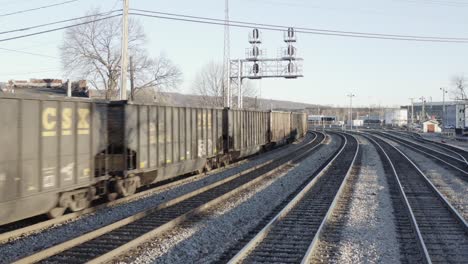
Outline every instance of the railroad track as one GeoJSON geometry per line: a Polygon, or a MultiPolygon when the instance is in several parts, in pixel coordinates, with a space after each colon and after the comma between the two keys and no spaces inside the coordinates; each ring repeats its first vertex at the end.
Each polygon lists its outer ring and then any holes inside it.
{"type": "MultiPolygon", "coordinates": [[[[242,160],[224,167],[215,169],[205,174],[200,174],[188,177],[181,177],[170,181],[164,182],[143,190],[133,195],[109,202],[99,203],[82,211],[70,213],[64,215],[53,219],[48,219],[46,215],[41,215],[0,226],[0,246],[5,243],[15,240],[18,238],[24,238],[55,226],[72,221],[84,215],[96,212],[103,209],[124,204],[153,194],[159,192],[194,181],[199,180],[203,178],[237,166],[246,163],[248,160],[242,160]]],[[[306,144],[317,139],[317,133],[312,132],[304,138],[304,144],[306,144]]],[[[266,165],[269,161],[261,163],[266,165]]]]}
{"type": "Polygon", "coordinates": [[[350,210],[353,192],[360,173],[363,160],[362,159],[362,150],[360,150],[357,156],[350,175],[345,184],[341,193],[331,214],[322,228],[319,233],[316,242],[317,244],[313,246],[313,251],[310,253],[309,262],[318,263],[331,262],[329,259],[340,255],[339,243],[342,239],[342,232],[344,227],[346,226],[347,216],[350,210]]]}
{"type": "MultiPolygon", "coordinates": [[[[397,239],[401,256],[400,263],[422,263],[424,258],[421,252],[422,248],[419,243],[417,235],[412,226],[411,213],[405,206],[404,200],[401,193],[392,170],[392,165],[387,159],[384,153],[376,145],[376,148],[381,160],[389,190],[389,196],[393,211],[393,219],[397,233],[397,239]]],[[[341,240],[341,234],[346,225],[347,220],[346,216],[349,212],[349,207],[351,203],[351,197],[353,190],[354,181],[356,181],[358,172],[355,174],[351,175],[330,218],[326,223],[318,239],[320,241],[315,247],[308,261],[314,263],[324,263],[337,261],[342,254],[339,247],[341,240]]],[[[375,145],[375,142],[367,135],[359,134],[367,139],[375,145]]],[[[356,162],[355,170],[360,170],[360,160],[356,162]]]]}
{"type": "Polygon", "coordinates": [[[359,148],[358,142],[353,136],[346,134],[341,134],[344,139],[343,144],[340,149],[327,165],[321,170],[319,174],[310,181],[291,201],[232,258],[228,263],[237,263],[241,262],[250,263],[296,263],[307,259],[315,244],[319,233],[330,213],[333,209],[347,179],[351,172],[351,168],[356,158],[359,148]]]}
{"type": "Polygon", "coordinates": [[[378,132],[374,134],[376,134],[384,137],[401,144],[407,147],[433,159],[440,163],[441,163],[454,170],[463,174],[465,176],[461,178],[466,181],[468,180],[467,175],[468,177],[468,165],[465,160],[460,158],[461,157],[456,158],[452,156],[442,152],[427,147],[420,144],[415,143],[411,141],[403,139],[387,133],[382,133],[378,132]]]}
{"type": "Polygon", "coordinates": [[[137,246],[151,238],[153,238],[185,221],[199,221],[203,217],[203,212],[212,206],[251,186],[277,171],[305,157],[315,151],[325,139],[325,135],[321,133],[316,133],[316,139],[296,149],[295,155],[287,154],[251,169],[247,173],[237,174],[199,189],[158,206],[121,220],[112,224],[51,247],[24,258],[18,260],[17,263],[29,263],[33,262],[50,263],[76,263],[91,262],[98,263],[108,261],[121,254],[125,251],[137,246]]]}
{"type": "MultiPolygon", "coordinates": [[[[404,230],[399,229],[402,225],[397,222],[397,227],[400,238],[407,238],[416,237],[416,242],[411,242],[412,239],[406,239],[405,245],[399,247],[409,253],[415,254],[406,260],[410,263],[465,263],[468,259],[468,226],[466,222],[460,215],[434,186],[417,166],[402,152],[379,137],[373,135],[368,137],[371,141],[375,145],[379,152],[383,153],[387,161],[383,162],[390,164],[394,178],[389,184],[393,190],[396,187],[401,195],[404,207],[409,215],[411,225],[403,224],[404,230]],[[407,250],[406,247],[414,249],[420,249],[415,253],[407,250]],[[407,229],[411,226],[412,230],[407,229]]],[[[394,206],[394,210],[399,208],[394,206]]]]}
{"type": "Polygon", "coordinates": [[[295,198],[310,182],[312,180],[329,166],[329,165],[341,151],[345,143],[343,137],[339,135],[334,132],[328,131],[329,134],[335,135],[341,140],[339,145],[336,151],[331,154],[329,158],[325,160],[322,164],[303,181],[296,190],[289,195],[284,201],[277,206],[265,217],[258,224],[255,228],[251,230],[241,239],[233,246],[223,253],[221,257],[215,263],[225,263],[232,259],[242,248],[246,245],[273,219],[287,206],[289,202],[295,198]]]}
{"type": "Polygon", "coordinates": [[[453,155],[455,157],[465,161],[468,165],[468,152],[460,148],[452,146],[451,145],[438,142],[429,140],[422,137],[419,134],[415,133],[406,134],[406,133],[397,132],[397,134],[401,135],[407,138],[415,140],[419,142],[431,145],[453,155]]]}

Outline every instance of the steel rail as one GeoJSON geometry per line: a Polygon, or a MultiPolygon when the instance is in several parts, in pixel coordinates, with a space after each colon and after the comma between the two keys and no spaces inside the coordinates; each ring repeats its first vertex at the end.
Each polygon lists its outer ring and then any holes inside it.
{"type": "MultiPolygon", "coordinates": [[[[446,150],[449,152],[457,155],[458,158],[452,156],[448,154],[432,148],[422,145],[417,145],[420,146],[420,147],[425,149],[439,154],[451,159],[453,159],[457,161],[464,162],[466,163],[465,159],[459,154],[453,151],[449,150],[446,150]]],[[[414,142],[412,142],[408,139],[404,139],[391,134],[392,133],[384,132],[378,132],[377,134],[387,135],[387,136],[406,142],[410,143],[412,145],[416,145],[418,144],[414,142]]],[[[416,139],[415,137],[415,140],[422,140],[420,141],[427,143],[422,139],[416,139]]]]}
{"type": "Polygon", "coordinates": [[[405,154],[399,149],[393,146],[392,147],[394,148],[404,157],[409,161],[420,174],[421,175],[432,190],[438,197],[443,203],[446,208],[449,209],[456,219],[462,224],[464,229],[468,236],[468,224],[467,222],[461,215],[451,204],[446,198],[429,179],[412,160],[405,154]]]}
{"type": "MultiPolygon", "coordinates": [[[[274,162],[283,158],[289,158],[290,154],[286,154],[274,160],[270,160],[264,164],[258,165],[249,169],[245,172],[236,174],[225,179],[214,183],[172,200],[153,208],[148,209],[137,214],[126,218],[107,226],[98,229],[60,244],[53,246],[24,258],[17,261],[14,263],[24,263],[37,262],[48,258],[102,236],[118,229],[134,223],[144,218],[155,214],[159,211],[175,206],[198,196],[216,188],[232,182],[242,177],[259,170],[269,168],[266,166],[274,164],[274,162]]],[[[151,232],[139,237],[145,241],[149,236],[156,235],[187,219],[196,214],[205,210],[211,205],[215,203],[208,202],[176,217],[166,223],[155,228],[151,232]]],[[[294,151],[304,150],[311,145],[315,147],[312,147],[304,152],[309,153],[319,147],[326,137],[323,133],[319,133],[323,136],[318,143],[319,136],[316,136],[314,141],[309,142],[294,151]]],[[[260,176],[253,179],[249,179],[243,186],[256,179],[268,176],[291,163],[294,158],[290,158],[287,162],[268,171],[260,176]]],[[[227,197],[229,192],[214,199],[219,202],[227,197]]],[[[116,250],[110,250],[106,253],[116,254],[116,250]]],[[[110,254],[106,254],[106,258],[114,256],[110,254]]],[[[235,191],[239,187],[230,191],[235,191]]],[[[119,255],[123,252],[119,250],[119,255]]],[[[116,248],[121,249],[121,247],[116,248]]]]}
{"type": "Polygon", "coordinates": [[[399,192],[402,198],[404,206],[408,213],[410,217],[410,222],[418,238],[417,242],[422,254],[423,258],[424,258],[424,262],[429,264],[432,263],[430,257],[420,230],[410,204],[404,190],[399,178],[393,162],[387,153],[383,148],[377,141],[373,139],[371,135],[370,135],[364,137],[371,141],[374,145],[378,147],[382,153],[383,153],[392,169],[393,174],[395,178],[399,192]]]}
{"type": "Polygon", "coordinates": [[[343,180],[336,195],[335,196],[331,205],[328,210],[326,215],[323,219],[305,255],[300,264],[305,264],[311,262],[314,252],[317,247],[322,236],[324,232],[326,223],[328,222],[332,214],[335,209],[338,202],[349,179],[357,157],[360,150],[360,146],[359,142],[355,137],[355,136],[347,133],[343,133],[352,136],[356,140],[357,144],[356,152],[349,168],[344,179],[343,180]]]}
{"type": "Polygon", "coordinates": [[[416,136],[412,134],[408,134],[397,131],[391,131],[393,132],[391,133],[387,131],[383,132],[385,133],[392,134],[392,133],[397,135],[409,139],[415,140],[422,143],[425,143],[439,149],[441,149],[458,157],[466,163],[468,164],[468,162],[466,158],[460,152],[464,153],[467,152],[460,148],[455,147],[447,144],[444,144],[434,141],[423,138],[420,135],[416,136]]]}
{"type": "MultiPolygon", "coordinates": [[[[30,225],[10,231],[0,233],[0,246],[5,243],[15,240],[19,238],[23,239],[30,235],[39,233],[44,230],[76,219],[82,216],[96,212],[103,209],[120,205],[140,199],[173,187],[189,183],[195,181],[200,180],[217,173],[230,169],[248,162],[246,159],[233,163],[232,163],[227,166],[218,168],[205,173],[199,174],[159,186],[143,191],[142,191],[130,196],[120,198],[116,200],[88,208],[81,211],[66,214],[57,218],[47,220],[30,225]]],[[[317,134],[314,132],[310,132],[313,136],[309,142],[311,143],[317,139],[317,134]]],[[[266,165],[273,161],[269,160],[258,165],[255,167],[266,165]]]]}
{"type": "MultiPolygon", "coordinates": [[[[335,153],[333,158],[329,162],[298,194],[271,220],[256,236],[252,239],[228,262],[229,264],[236,263],[240,262],[247,257],[250,252],[260,243],[266,238],[275,225],[291,212],[292,209],[301,202],[306,194],[310,191],[329,169],[334,163],[340,155],[344,150],[348,142],[346,137],[342,136],[343,140],[343,143],[339,151],[335,153]]],[[[355,158],[357,154],[357,149],[354,157],[355,158]]]]}
{"type": "Polygon", "coordinates": [[[257,178],[211,201],[182,215],[160,227],[158,227],[147,233],[105,254],[87,262],[89,264],[93,264],[106,263],[128,251],[158,236],[162,233],[193,217],[195,217],[199,214],[215,205],[220,203],[248,189],[250,189],[254,186],[279,170],[288,166],[295,162],[304,158],[307,156],[317,148],[325,141],[326,137],[323,137],[322,141],[317,145],[303,153],[301,153],[292,160],[257,178]]]}
{"type": "MultiPolygon", "coordinates": [[[[419,177],[416,174],[404,180],[406,181],[405,187],[400,178],[402,177],[395,171],[395,175],[397,178],[401,189],[405,195],[405,199],[408,203],[408,205],[412,212],[412,218],[413,217],[421,235],[421,240],[424,244],[428,253],[430,262],[437,255],[434,251],[440,251],[441,249],[430,249],[426,246],[428,242],[423,239],[425,237],[431,240],[430,246],[432,247],[434,243],[446,244],[451,242],[445,237],[441,238],[440,236],[442,231],[440,230],[433,231],[432,228],[440,228],[445,225],[450,227],[453,233],[453,228],[460,227],[464,234],[459,234],[465,241],[465,255],[468,255],[468,226],[466,221],[438,190],[414,162],[398,148],[377,137],[375,137],[390,147],[391,150],[395,150],[413,169],[415,169],[419,177]],[[411,189],[409,180],[417,180],[417,179],[421,180],[435,196],[436,199],[440,202],[442,207],[437,207],[437,204],[431,204],[433,207],[426,211],[433,214],[432,215],[416,216],[413,212],[424,213],[424,209],[419,200],[419,206],[416,197],[418,194],[427,200],[429,194],[421,190],[416,191],[411,189]],[[452,224],[446,221],[442,223],[440,227],[437,224],[428,230],[427,224],[435,224],[433,219],[443,219],[443,211],[438,213],[436,210],[446,208],[449,215],[455,220],[452,224]],[[426,230],[423,233],[418,225],[418,221],[424,222],[426,230]],[[412,207],[411,204],[410,199],[408,199],[407,192],[411,195],[414,204],[412,207]],[[437,242],[433,241],[435,236],[439,235],[437,242]]],[[[457,241],[454,243],[463,243],[463,241],[457,241]]],[[[448,254],[457,255],[452,252],[448,254]]],[[[383,146],[379,147],[383,150],[383,146]]]]}
{"type": "Polygon", "coordinates": [[[468,164],[468,152],[465,150],[459,147],[449,144],[445,144],[438,142],[430,140],[420,137],[419,138],[415,137],[413,137],[417,140],[421,140],[427,143],[431,144],[435,146],[443,149],[450,152],[458,155],[459,156],[468,164]]]}
{"type": "MultiPolygon", "coordinates": [[[[397,142],[401,144],[404,144],[404,146],[412,149],[418,152],[435,159],[449,166],[466,175],[468,175],[468,171],[453,164],[448,161],[429,153],[414,146],[417,143],[413,143],[387,134],[382,133],[378,133],[376,134],[381,135],[386,138],[397,142]]],[[[460,160],[452,157],[446,154],[430,149],[426,147],[420,146],[431,151],[438,153],[450,158],[451,160],[461,162],[464,164],[464,167],[468,168],[463,160],[460,160]]]]}

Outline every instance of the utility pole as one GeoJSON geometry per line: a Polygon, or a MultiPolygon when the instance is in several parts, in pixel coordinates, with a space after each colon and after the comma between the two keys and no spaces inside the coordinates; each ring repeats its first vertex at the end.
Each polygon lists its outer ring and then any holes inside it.
{"type": "Polygon", "coordinates": [[[347,95],[350,99],[350,108],[349,113],[350,127],[351,131],[353,129],[353,125],[352,110],[352,98],[356,96],[355,95],[351,93],[347,95]]]}
{"type": "Polygon", "coordinates": [[[419,98],[422,102],[422,107],[421,122],[424,122],[425,118],[425,99],[427,99],[423,96],[419,98]]]}
{"type": "Polygon", "coordinates": [[[442,130],[445,130],[446,115],[445,98],[445,94],[448,93],[447,89],[442,87],[442,88],[439,89],[442,91],[443,95],[443,106],[442,123],[442,130]]]}
{"type": "Polygon", "coordinates": [[[131,101],[135,100],[134,99],[134,94],[135,90],[134,83],[134,69],[133,58],[131,55],[130,60],[130,91],[131,101]]]}
{"type": "Polygon", "coordinates": [[[71,82],[69,78],[67,81],[67,97],[72,97],[71,84],[71,82]]]}
{"type": "MultiPolygon", "coordinates": [[[[238,80],[238,102],[237,107],[240,109],[244,108],[243,107],[243,97],[242,80],[242,72],[241,72],[243,65],[243,63],[239,58],[238,63],[240,66],[241,71],[238,71],[237,82],[238,80]]],[[[229,84],[230,83],[230,79],[228,79],[229,84]]],[[[229,90],[231,90],[231,88],[229,85],[229,90]]]]}
{"type": "Polygon", "coordinates": [[[231,108],[231,98],[230,75],[230,39],[229,16],[229,0],[225,0],[225,9],[224,32],[224,46],[223,69],[223,88],[224,96],[224,107],[231,108]]]}
{"type": "Polygon", "coordinates": [[[323,121],[320,115],[320,107],[321,106],[317,105],[317,116],[318,120],[317,123],[317,127],[319,126],[321,121],[323,122],[323,121]]]}
{"type": "Polygon", "coordinates": [[[127,78],[128,56],[128,20],[129,4],[129,0],[123,0],[123,5],[122,28],[122,41],[121,45],[122,49],[121,54],[121,81],[120,96],[120,100],[127,100],[127,78]]]}
{"type": "Polygon", "coordinates": [[[416,98],[409,98],[411,101],[411,129],[410,129],[411,131],[414,126],[414,99],[416,98]]]}

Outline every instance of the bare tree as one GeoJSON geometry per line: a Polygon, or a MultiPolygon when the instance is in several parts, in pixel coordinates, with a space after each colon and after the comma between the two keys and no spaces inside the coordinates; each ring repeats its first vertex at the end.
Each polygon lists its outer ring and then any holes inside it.
{"type": "MultiPolygon", "coordinates": [[[[96,21],[103,18],[99,14],[99,10],[94,10],[89,13],[89,17],[83,19],[84,24],[77,27],[68,28],[65,32],[64,40],[60,48],[61,52],[61,58],[63,67],[68,75],[80,78],[87,79],[92,87],[99,90],[105,90],[106,98],[111,99],[117,95],[118,87],[118,81],[120,77],[121,45],[121,20],[118,18],[112,18],[96,21]]],[[[141,26],[137,20],[129,19],[129,54],[133,58],[135,73],[135,90],[153,88],[155,93],[176,87],[180,83],[181,77],[181,71],[169,59],[164,56],[157,58],[151,58],[147,55],[147,51],[143,48],[146,40],[146,36],[141,26]]]]}
{"type": "Polygon", "coordinates": [[[223,107],[224,102],[223,97],[223,72],[222,65],[218,63],[211,61],[203,67],[197,75],[194,82],[193,89],[194,93],[201,96],[201,104],[203,105],[215,107],[223,107]]]}
{"type": "Polygon", "coordinates": [[[454,97],[455,100],[465,100],[467,99],[466,92],[466,77],[465,79],[464,75],[457,75],[452,78],[452,84],[454,87],[452,91],[452,93],[454,97]]]}
{"type": "MultiPolygon", "coordinates": [[[[201,95],[202,105],[217,107],[223,107],[224,103],[223,94],[224,94],[223,87],[223,72],[222,64],[211,61],[202,68],[196,77],[194,82],[193,89],[194,94],[201,95]]],[[[243,94],[244,98],[249,97],[253,98],[257,95],[257,91],[250,82],[244,82],[242,88],[243,86],[243,94]]],[[[238,90],[234,89],[232,92],[233,102],[233,106],[237,107],[238,90]]],[[[244,107],[248,108],[253,106],[256,102],[253,100],[245,100],[244,107]]]]}
{"type": "MultiPolygon", "coordinates": [[[[145,56],[137,57],[132,59],[134,66],[134,82],[135,88],[131,93],[132,98],[142,98],[142,96],[138,96],[140,93],[145,94],[151,94],[152,92],[153,101],[163,102],[162,93],[174,90],[180,83],[182,74],[179,68],[169,59],[163,54],[158,58],[149,58],[145,56]]],[[[149,99],[145,95],[143,99],[147,100],[149,99]]]]}

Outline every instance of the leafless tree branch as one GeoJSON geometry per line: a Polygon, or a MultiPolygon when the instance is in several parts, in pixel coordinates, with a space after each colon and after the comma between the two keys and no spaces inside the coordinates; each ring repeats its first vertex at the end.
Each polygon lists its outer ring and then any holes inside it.
{"type": "MultiPolygon", "coordinates": [[[[109,19],[97,21],[77,27],[70,28],[65,31],[63,43],[60,48],[62,64],[67,75],[88,80],[90,84],[93,88],[106,91],[106,99],[111,99],[117,95],[118,87],[118,83],[121,71],[120,67],[121,55],[121,21],[118,17],[109,19]]],[[[182,74],[178,67],[169,60],[165,55],[158,58],[149,58],[145,49],[143,48],[146,41],[146,36],[141,26],[136,19],[129,19],[129,54],[133,57],[136,87],[135,91],[142,89],[153,89],[155,93],[177,88],[181,81],[182,74]]],[[[98,19],[100,11],[96,9],[89,12],[90,17],[85,18],[82,22],[87,22],[98,19]]]]}

